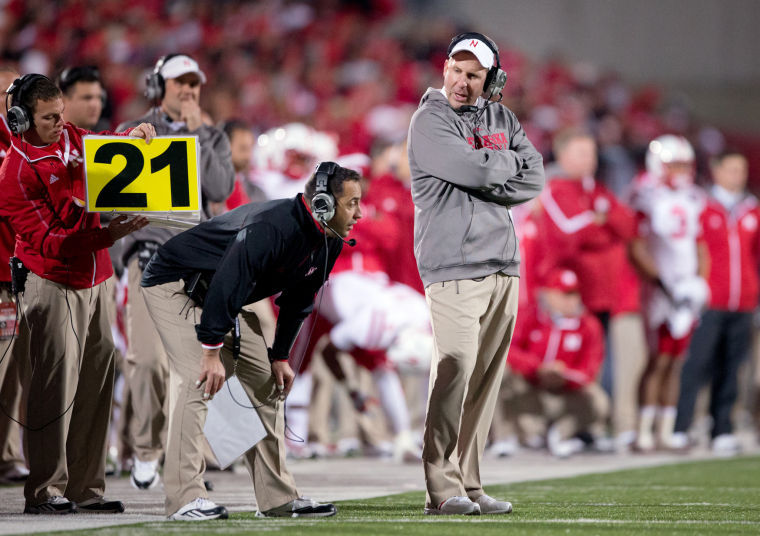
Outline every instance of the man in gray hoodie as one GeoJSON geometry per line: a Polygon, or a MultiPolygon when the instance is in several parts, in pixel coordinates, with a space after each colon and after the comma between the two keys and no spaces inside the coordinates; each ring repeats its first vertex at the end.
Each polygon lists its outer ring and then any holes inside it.
{"type": "Polygon", "coordinates": [[[426,514],[485,514],[510,513],[512,504],[491,498],[483,492],[478,468],[488,434],[516,318],[518,297],[519,252],[510,207],[537,197],[544,184],[543,161],[510,109],[489,100],[500,93],[507,76],[500,68],[497,45],[480,33],[465,33],[452,38],[444,68],[443,89],[428,89],[411,121],[408,148],[415,208],[415,254],[430,310],[436,349],[431,366],[429,401],[424,433],[423,460],[427,490],[426,514]]]}

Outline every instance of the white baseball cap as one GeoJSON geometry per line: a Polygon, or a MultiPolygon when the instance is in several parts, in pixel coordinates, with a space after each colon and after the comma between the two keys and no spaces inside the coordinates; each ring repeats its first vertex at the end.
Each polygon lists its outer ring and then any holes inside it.
{"type": "Polygon", "coordinates": [[[467,51],[475,55],[480,64],[485,68],[490,69],[495,64],[495,55],[489,46],[484,42],[476,38],[465,38],[454,45],[449,56],[450,59],[455,53],[462,51],[467,51]]]}
{"type": "Polygon", "coordinates": [[[188,73],[195,73],[200,77],[201,83],[206,83],[206,77],[203,71],[199,67],[198,63],[187,55],[177,55],[164,62],[160,69],[160,73],[164,79],[174,79],[188,73]]]}

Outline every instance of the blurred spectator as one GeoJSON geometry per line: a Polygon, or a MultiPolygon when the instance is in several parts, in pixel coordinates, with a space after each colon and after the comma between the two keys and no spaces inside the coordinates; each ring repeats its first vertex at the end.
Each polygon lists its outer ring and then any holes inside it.
{"type": "Polygon", "coordinates": [[[515,433],[519,433],[523,443],[530,446],[540,446],[544,437],[551,453],[558,457],[566,457],[580,450],[584,444],[575,436],[583,431],[599,437],[608,414],[609,402],[607,396],[595,380],[604,355],[604,336],[600,322],[584,308],[581,299],[579,278],[570,269],[556,268],[547,276],[538,293],[537,306],[527,306],[519,311],[518,320],[507,363],[514,374],[506,375],[499,403],[506,422],[496,424],[493,452],[503,455],[511,453],[517,445],[515,433]]]}
{"type": "Polygon", "coordinates": [[[367,193],[363,201],[367,208],[365,212],[370,218],[368,222],[380,221],[380,226],[385,219],[393,219],[396,223],[396,231],[391,239],[390,249],[387,254],[384,270],[392,280],[409,286],[424,295],[424,289],[416,265],[414,254],[414,205],[412,201],[410,187],[411,176],[405,140],[391,144],[378,142],[373,154],[371,177],[367,193]]]}
{"type": "MultiPolygon", "coordinates": [[[[158,247],[180,231],[171,228],[152,226],[130,236],[123,244],[123,261],[128,271],[127,335],[129,341],[126,376],[132,405],[132,421],[130,427],[134,453],[131,481],[136,489],[149,489],[159,482],[158,465],[164,449],[168,380],[168,359],[146,307],[140,282],[145,266],[158,247]]],[[[140,119],[119,125],[118,130],[124,130],[138,123],[145,122],[153,124],[158,135],[197,135],[200,148],[200,179],[202,194],[201,219],[209,218],[209,203],[223,204],[234,188],[234,174],[228,138],[223,132],[203,122],[200,100],[201,85],[208,81],[205,74],[194,59],[182,54],[170,54],[159,59],[146,84],[146,94],[154,106],[140,119]]]]}
{"type": "Polygon", "coordinates": [[[539,281],[555,266],[562,265],[571,268],[578,276],[583,305],[601,321],[606,337],[611,336],[611,320],[613,313],[626,312],[634,315],[615,319],[626,324],[626,330],[616,328],[614,333],[625,338],[624,343],[610,341],[602,369],[601,385],[613,398],[614,429],[617,435],[635,430],[635,418],[638,401],[634,386],[646,359],[640,354],[645,342],[640,318],[635,316],[639,309],[638,283],[634,274],[621,285],[621,278],[627,268],[626,248],[635,233],[635,218],[632,211],[594,177],[597,171],[597,148],[593,137],[583,129],[567,128],[554,136],[553,145],[556,162],[547,167],[549,183],[539,198],[540,206],[529,217],[525,248],[532,248],[527,258],[528,286],[536,277],[539,281]]]}
{"type": "MultiPolygon", "coordinates": [[[[92,66],[73,66],[65,68],[59,75],[56,82],[63,95],[64,109],[64,120],[86,130],[93,130],[101,124],[100,119],[105,99],[105,91],[102,87],[99,70],[92,66]]],[[[117,242],[109,248],[109,254],[115,271],[106,283],[106,302],[111,328],[115,341],[120,334],[117,322],[117,308],[116,297],[118,282],[123,270],[121,259],[121,242],[117,242]]],[[[109,436],[108,472],[116,472],[120,464],[117,443],[118,433],[115,428],[121,406],[117,401],[128,397],[129,393],[117,392],[115,388],[111,429],[109,436]]],[[[116,343],[115,361],[117,377],[123,375],[124,366],[122,353],[116,343]]],[[[109,222],[115,217],[111,214],[100,214],[101,223],[109,222]]],[[[115,383],[121,389],[125,383],[117,379],[115,383]]]]}
{"type": "Polygon", "coordinates": [[[84,129],[94,130],[99,121],[103,107],[105,98],[104,89],[101,84],[100,74],[98,68],[91,66],[72,66],[63,70],[58,77],[57,83],[63,94],[64,106],[64,120],[84,129]]]}
{"type": "Polygon", "coordinates": [[[226,121],[221,127],[229,139],[231,153],[231,159],[235,173],[235,183],[232,194],[227,199],[225,203],[227,210],[231,210],[245,203],[265,201],[266,197],[263,191],[252,182],[250,175],[252,168],[252,161],[255,144],[255,137],[249,125],[239,120],[226,121]]]}
{"type": "Polygon", "coordinates": [[[639,427],[636,445],[641,451],[650,451],[656,447],[671,448],[676,414],[681,368],[693,329],[709,293],[706,281],[709,259],[707,249],[699,239],[702,234],[700,216],[704,208],[705,197],[703,191],[694,185],[695,168],[693,148],[684,137],[664,134],[650,143],[647,156],[647,174],[641,178],[633,203],[640,219],[638,235],[631,244],[631,254],[634,264],[653,287],[647,298],[647,314],[649,326],[656,338],[655,349],[642,379],[639,427]],[[652,433],[656,420],[657,434],[652,433]]]}
{"type": "Polygon", "coordinates": [[[710,190],[710,197],[701,218],[704,239],[711,259],[708,281],[710,292],[709,308],[703,314],[693,336],[681,377],[681,386],[673,446],[686,447],[690,444],[686,434],[691,426],[697,394],[703,385],[709,382],[711,386],[710,414],[712,418],[712,448],[716,453],[733,454],[739,452],[739,443],[733,432],[731,413],[737,398],[739,367],[748,355],[752,336],[753,313],[758,304],[758,272],[760,266],[760,211],[757,198],[746,191],[747,177],[747,160],[741,153],[729,151],[716,156],[712,163],[713,184],[710,190]]]}
{"type": "Polygon", "coordinates": [[[253,184],[263,191],[267,199],[274,199],[292,197],[303,190],[304,185],[313,172],[315,165],[322,161],[334,161],[338,155],[338,148],[332,136],[301,123],[290,123],[267,130],[258,137],[254,155],[255,168],[252,177],[253,184]]]}

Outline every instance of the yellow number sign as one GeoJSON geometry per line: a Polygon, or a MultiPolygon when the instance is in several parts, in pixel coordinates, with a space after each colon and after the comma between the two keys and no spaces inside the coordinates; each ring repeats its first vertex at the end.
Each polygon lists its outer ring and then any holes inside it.
{"type": "Polygon", "coordinates": [[[147,145],[143,139],[127,137],[87,135],[84,139],[84,151],[87,203],[87,210],[91,212],[137,212],[160,213],[194,212],[201,211],[199,173],[199,148],[196,136],[168,137],[156,137],[147,145]]]}

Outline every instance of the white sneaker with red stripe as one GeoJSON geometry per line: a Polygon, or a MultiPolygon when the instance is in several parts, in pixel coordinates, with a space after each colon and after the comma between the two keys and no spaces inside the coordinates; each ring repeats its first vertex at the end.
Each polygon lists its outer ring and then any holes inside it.
{"type": "Polygon", "coordinates": [[[468,498],[464,496],[453,496],[440,503],[438,508],[428,507],[424,508],[424,514],[429,515],[480,515],[481,509],[479,505],[468,498]]]}

